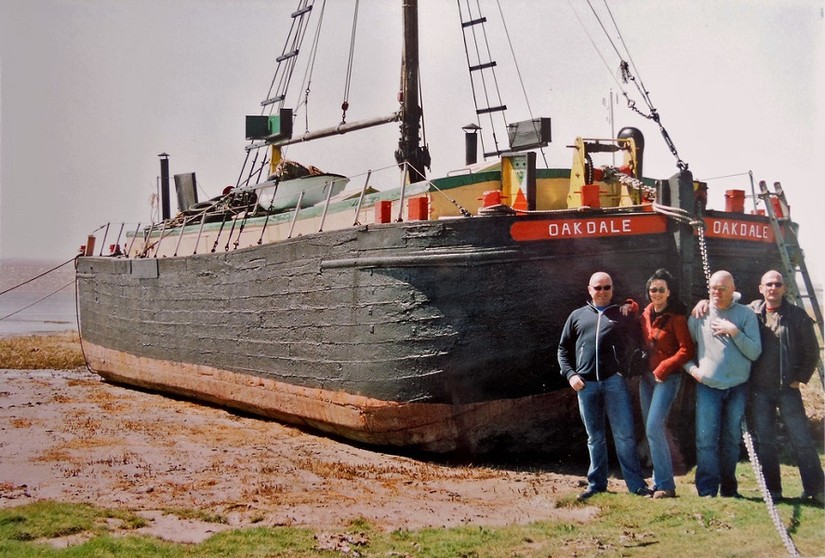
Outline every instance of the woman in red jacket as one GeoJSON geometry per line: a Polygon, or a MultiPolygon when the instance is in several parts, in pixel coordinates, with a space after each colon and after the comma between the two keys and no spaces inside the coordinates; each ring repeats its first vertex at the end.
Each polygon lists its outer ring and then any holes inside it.
{"type": "Polygon", "coordinates": [[[670,291],[675,279],[666,269],[658,269],[646,282],[647,297],[650,301],[640,317],[642,338],[642,345],[648,356],[648,368],[642,375],[640,383],[640,402],[653,465],[654,498],[667,498],[676,496],[672,459],[666,435],[666,421],[681,384],[681,367],[694,356],[694,345],[687,327],[686,306],[670,291]]]}

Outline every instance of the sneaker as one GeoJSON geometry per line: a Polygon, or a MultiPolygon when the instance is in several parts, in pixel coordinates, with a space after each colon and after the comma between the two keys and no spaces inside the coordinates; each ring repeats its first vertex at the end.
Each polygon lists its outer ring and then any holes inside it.
{"type": "Polygon", "coordinates": [[[740,493],[736,492],[732,492],[734,493],[724,493],[720,494],[721,497],[726,498],[742,499],[743,497],[740,493]]]}
{"type": "Polygon", "coordinates": [[[671,498],[675,498],[676,494],[675,489],[658,489],[653,492],[652,498],[656,499],[671,498]]]}
{"type": "Polygon", "coordinates": [[[590,488],[580,494],[577,498],[578,501],[584,501],[599,493],[604,491],[593,489],[595,488],[590,488]]]}
{"type": "Polygon", "coordinates": [[[638,496],[645,497],[652,497],[653,495],[653,491],[646,487],[641,487],[632,493],[638,496]]]}
{"type": "Polygon", "coordinates": [[[780,491],[770,491],[771,498],[773,502],[778,502],[783,500],[782,492],[780,491]]]}

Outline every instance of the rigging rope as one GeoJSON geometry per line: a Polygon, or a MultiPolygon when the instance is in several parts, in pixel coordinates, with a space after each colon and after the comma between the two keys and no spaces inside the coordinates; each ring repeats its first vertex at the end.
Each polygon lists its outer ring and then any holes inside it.
{"type": "MultiPolygon", "coordinates": [[[[505,19],[500,0],[497,0],[497,4],[506,38],[522,92],[531,121],[535,121],[534,115],[532,109],[526,89],[521,71],[515,52],[507,24],[505,19]]],[[[539,150],[542,154],[542,158],[546,167],[549,166],[544,148],[540,146],[539,150]]],[[[537,131],[534,124],[534,131],[537,131]]]]}
{"type": "Polygon", "coordinates": [[[356,35],[359,6],[359,0],[356,0],[354,9],[351,33],[349,54],[348,58],[345,82],[344,94],[342,104],[342,118],[341,123],[346,123],[346,114],[349,107],[349,102],[348,102],[351,84],[356,35]]]}
{"type": "MultiPolygon", "coordinates": [[[[19,309],[4,316],[0,317],[0,321],[4,320],[21,312],[33,306],[54,295],[72,285],[75,283],[75,279],[71,279],[73,280],[52,292],[33,302],[19,309]]],[[[73,259],[69,261],[74,261],[74,257],[73,259]]]]}
{"type": "MultiPolygon", "coordinates": [[[[640,78],[633,62],[626,44],[606,0],[603,1],[624,50],[623,54],[613,40],[590,0],[586,1],[594,17],[598,23],[619,61],[619,71],[621,78],[621,82],[614,76],[622,95],[626,98],[628,108],[639,115],[656,123],[667,146],[676,160],[676,166],[683,171],[688,170],[688,164],[681,159],[670,135],[661,122],[661,118],[640,78]],[[637,108],[636,103],[632,100],[622,84],[632,83],[635,87],[647,106],[649,113],[645,114],[637,108]],[[632,64],[635,74],[629,70],[632,64]],[[629,64],[625,59],[631,60],[629,64]]],[[[585,28],[588,37],[605,65],[609,67],[601,52],[585,28]]],[[[569,0],[568,2],[582,27],[585,27],[569,0]]]]}
{"type": "Polygon", "coordinates": [[[318,49],[320,42],[320,32],[321,32],[326,2],[322,2],[321,11],[310,51],[310,54],[302,83],[304,98],[303,102],[299,99],[296,103],[296,111],[304,105],[305,131],[309,132],[308,113],[308,109],[309,95],[311,91],[311,85],[318,49]]]}
{"type": "MultiPolygon", "coordinates": [[[[20,283],[6,289],[0,292],[0,296],[38,279],[48,274],[53,272],[62,267],[70,263],[75,261],[78,256],[76,256],[56,266],[33,277],[20,283]]],[[[101,228],[100,226],[95,232],[101,228]]]]}

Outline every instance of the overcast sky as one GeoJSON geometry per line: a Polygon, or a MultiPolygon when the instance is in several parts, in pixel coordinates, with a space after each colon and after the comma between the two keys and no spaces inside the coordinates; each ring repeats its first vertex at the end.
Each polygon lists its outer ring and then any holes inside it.
{"type": "MultiPolygon", "coordinates": [[[[259,113],[297,0],[0,0],[0,257],[71,258],[90,231],[107,222],[147,222],[159,172],[158,153],[169,152],[171,173],[197,172],[202,198],[236,182],[244,154],[244,115],[259,113]]],[[[722,209],[725,189],[750,190],[749,169],[759,179],[783,182],[809,258],[819,250],[815,239],[825,238],[825,220],[822,215],[823,111],[823,1],[626,0],[609,3],[634,63],[679,153],[698,179],[739,175],[710,181],[711,204],[722,209]]],[[[618,62],[584,1],[509,0],[501,2],[533,115],[553,118],[553,142],[546,152],[550,167],[568,167],[573,156],[567,147],[577,136],[608,137],[610,130],[603,98],[619,88],[614,78],[618,62]]],[[[433,176],[463,165],[462,126],[475,120],[454,0],[420,0],[423,95],[427,137],[433,157],[433,176]]],[[[360,4],[348,121],[388,114],[395,109],[400,51],[400,1],[364,0],[360,4]]],[[[354,0],[330,0],[306,115],[313,130],[339,123],[354,0]]],[[[391,125],[365,134],[334,139],[290,149],[289,157],[331,172],[352,174],[392,164],[398,127],[391,125]]],[[[664,178],[676,172],[675,161],[653,125],[620,105],[615,108],[615,127],[640,126],[646,135],[645,175],[664,178]]],[[[529,118],[512,70],[509,46],[499,41],[492,46],[511,122],[529,118]]],[[[495,2],[481,0],[491,34],[498,33],[500,17],[495,2]]],[[[301,132],[306,121],[303,112],[296,126],[301,132]]],[[[592,1],[605,14],[602,1],[592,1]]]]}

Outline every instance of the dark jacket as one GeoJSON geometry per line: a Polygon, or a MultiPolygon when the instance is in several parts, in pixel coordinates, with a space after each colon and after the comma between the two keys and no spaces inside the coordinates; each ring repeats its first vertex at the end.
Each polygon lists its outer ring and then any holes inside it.
{"type": "MultiPolygon", "coordinates": [[[[765,352],[753,363],[750,379],[752,388],[762,390],[777,391],[788,387],[793,382],[808,383],[817,364],[819,353],[819,345],[815,333],[813,321],[803,309],[784,300],[778,310],[781,331],[779,339],[779,363],[763,357],[765,352]]],[[[766,327],[766,304],[764,300],[757,300],[748,305],[756,312],[760,327],[760,335],[764,347],[766,336],[775,334],[766,327]]]]}
{"type": "Polygon", "coordinates": [[[624,372],[627,366],[627,357],[635,348],[637,321],[631,316],[621,315],[620,306],[613,304],[600,313],[590,302],[585,306],[573,311],[568,318],[563,329],[557,353],[561,374],[569,380],[573,375],[578,374],[586,381],[602,381],[617,373],[624,372]]]}

